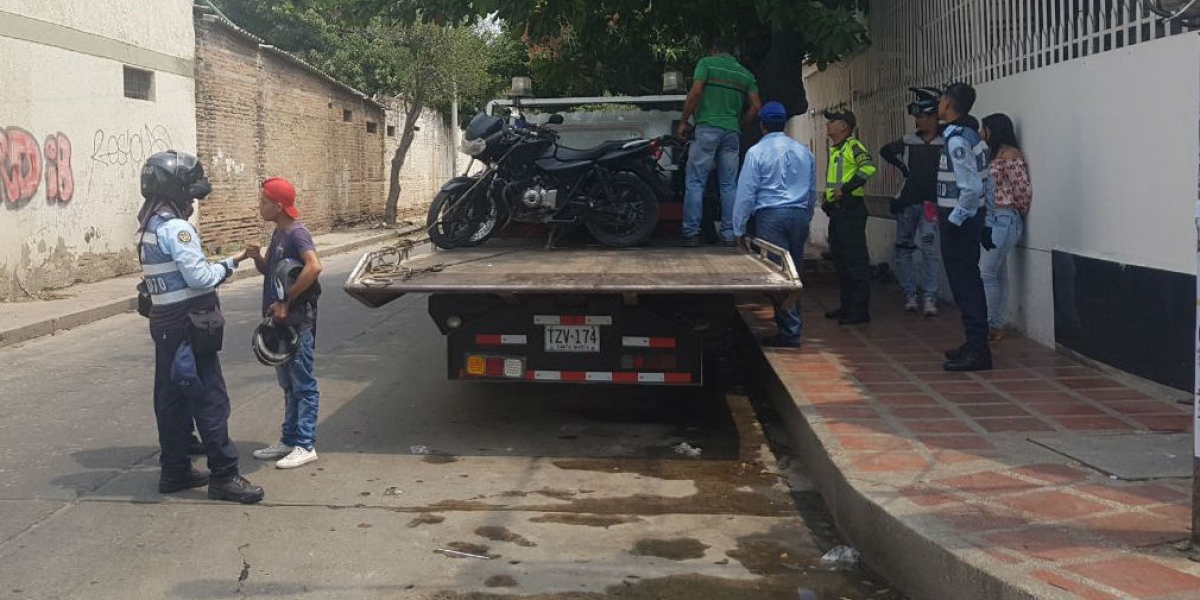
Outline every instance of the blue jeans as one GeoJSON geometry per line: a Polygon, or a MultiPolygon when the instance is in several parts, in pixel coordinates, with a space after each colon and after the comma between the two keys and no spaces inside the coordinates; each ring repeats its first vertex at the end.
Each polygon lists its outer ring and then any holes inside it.
{"type": "Polygon", "coordinates": [[[287,445],[312,450],[315,442],[319,405],[319,392],[314,373],[314,335],[311,327],[300,331],[299,346],[294,356],[286,363],[276,368],[278,382],[284,391],[285,411],[281,435],[281,442],[287,445]]]}
{"type": "MultiPolygon", "coordinates": [[[[764,209],[755,214],[756,235],[763,240],[786,249],[792,258],[798,272],[802,269],[805,246],[809,235],[812,216],[812,207],[804,209],[796,208],[764,209]]],[[[801,336],[802,322],[800,311],[799,300],[792,306],[775,305],[775,318],[780,337],[791,342],[798,342],[801,336]]]]}
{"type": "Polygon", "coordinates": [[[684,237],[697,237],[700,232],[705,187],[715,158],[720,189],[721,213],[721,238],[727,242],[735,239],[732,226],[739,163],[740,141],[739,132],[701,125],[695,128],[694,139],[690,147],[686,173],[686,183],[683,213],[682,233],[684,237]]]}
{"type": "Polygon", "coordinates": [[[930,222],[924,218],[924,208],[921,202],[901,210],[896,216],[896,235],[894,260],[896,276],[907,298],[912,299],[920,296],[937,299],[938,295],[940,276],[942,271],[938,225],[936,221],[930,222]],[[916,274],[916,262],[921,262],[921,287],[917,289],[916,274]],[[922,252],[920,258],[915,254],[918,249],[922,252]]]}
{"type": "Polygon", "coordinates": [[[996,209],[995,214],[995,221],[992,228],[992,240],[997,248],[982,253],[979,265],[987,302],[989,327],[993,329],[1003,328],[1006,321],[1007,271],[1007,258],[1010,252],[1023,234],[1023,219],[1018,211],[1011,209],[996,209]]]}

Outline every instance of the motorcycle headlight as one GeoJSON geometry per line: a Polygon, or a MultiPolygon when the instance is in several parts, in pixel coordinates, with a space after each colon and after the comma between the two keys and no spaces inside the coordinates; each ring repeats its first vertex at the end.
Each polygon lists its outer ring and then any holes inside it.
{"type": "Polygon", "coordinates": [[[476,138],[470,140],[464,139],[461,144],[461,151],[466,154],[473,157],[477,156],[486,150],[487,144],[485,140],[476,138]]]}

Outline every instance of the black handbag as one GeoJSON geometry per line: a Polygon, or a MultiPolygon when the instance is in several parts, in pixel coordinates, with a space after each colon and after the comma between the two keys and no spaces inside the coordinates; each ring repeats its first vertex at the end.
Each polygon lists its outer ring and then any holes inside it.
{"type": "Polygon", "coordinates": [[[194,352],[198,355],[208,355],[215,354],[222,349],[225,320],[219,309],[188,312],[188,328],[189,338],[194,352]]]}

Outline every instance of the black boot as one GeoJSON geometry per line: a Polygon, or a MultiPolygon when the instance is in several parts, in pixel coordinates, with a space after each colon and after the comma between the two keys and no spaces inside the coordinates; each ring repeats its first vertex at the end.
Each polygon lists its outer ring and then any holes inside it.
{"type": "Polygon", "coordinates": [[[838,308],[833,310],[827,311],[824,315],[827,319],[838,320],[842,318],[845,313],[844,309],[838,308]]]}
{"type": "Polygon", "coordinates": [[[222,500],[250,504],[256,503],[262,500],[265,494],[263,488],[255,485],[240,475],[211,481],[208,488],[208,498],[212,500],[222,500]]]}
{"type": "Polygon", "coordinates": [[[169,474],[164,473],[160,475],[158,490],[160,494],[168,494],[188,489],[200,487],[209,484],[210,477],[207,473],[192,468],[189,472],[177,474],[169,474]]]}
{"type": "Polygon", "coordinates": [[[953,372],[983,371],[992,369],[992,358],[990,353],[986,353],[971,351],[964,351],[955,359],[949,360],[943,364],[944,371],[953,372]]]}
{"type": "Polygon", "coordinates": [[[966,344],[964,343],[963,345],[957,348],[948,350],[945,351],[944,356],[947,361],[954,361],[959,359],[965,354],[966,350],[966,344]]]}
{"type": "Polygon", "coordinates": [[[838,319],[838,324],[842,326],[847,326],[870,323],[871,321],[869,314],[862,314],[854,315],[846,314],[838,319]]]}

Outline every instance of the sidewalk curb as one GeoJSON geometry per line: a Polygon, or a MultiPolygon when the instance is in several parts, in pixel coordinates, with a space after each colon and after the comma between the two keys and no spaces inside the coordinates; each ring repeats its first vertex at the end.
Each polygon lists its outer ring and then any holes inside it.
{"type": "Polygon", "coordinates": [[[964,598],[998,600],[1037,600],[1041,597],[977,564],[893,514],[855,486],[841,470],[792,397],[787,387],[750,333],[746,315],[742,315],[748,341],[754,348],[751,353],[752,370],[759,374],[757,386],[783,420],[791,444],[833,517],[838,530],[861,554],[865,562],[908,596],[914,598],[964,598]]]}
{"type": "MultiPolygon", "coordinates": [[[[128,312],[135,311],[137,306],[137,298],[135,292],[124,298],[118,299],[104,305],[93,307],[17,328],[0,332],[0,348],[25,342],[128,312]]],[[[418,231],[421,227],[392,230],[341,245],[322,249],[322,254],[328,256],[343,254],[382,243],[418,231]]],[[[238,271],[230,278],[229,283],[258,276],[256,271],[243,269],[238,271]]],[[[133,277],[127,276],[131,278],[131,293],[134,284],[133,277]]]]}

